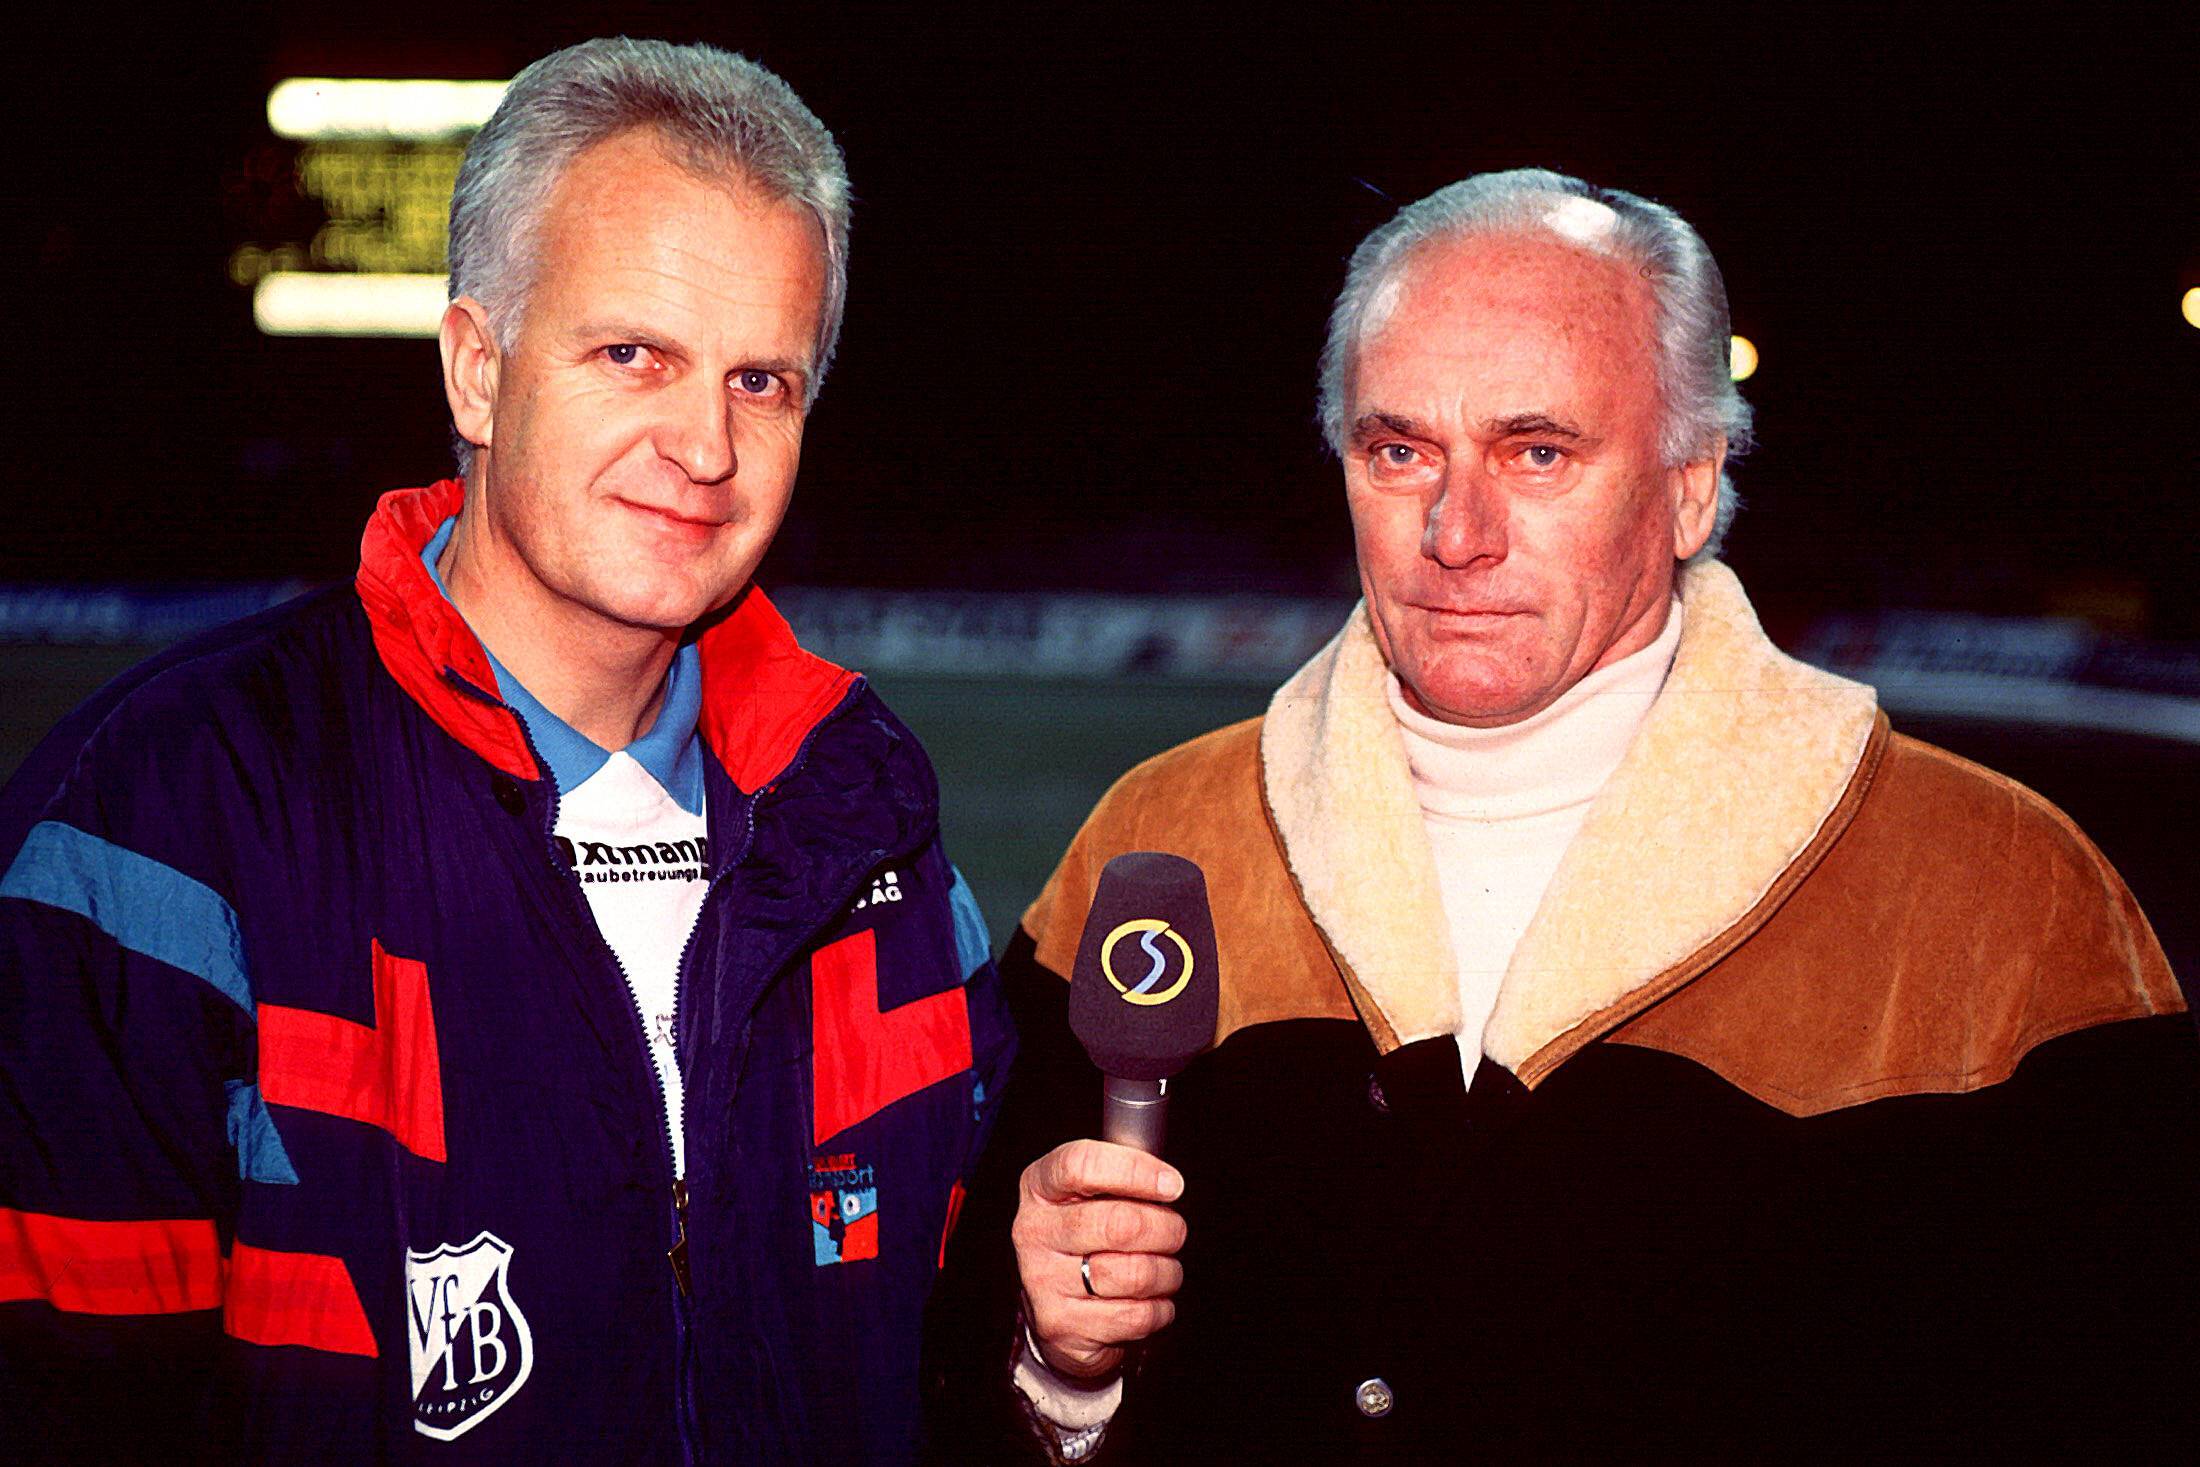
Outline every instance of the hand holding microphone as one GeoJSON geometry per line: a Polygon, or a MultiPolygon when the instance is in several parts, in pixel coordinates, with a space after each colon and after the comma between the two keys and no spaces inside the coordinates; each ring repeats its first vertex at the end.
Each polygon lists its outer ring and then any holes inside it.
{"type": "Polygon", "coordinates": [[[1174,1168],[1131,1148],[1094,1140],[1078,1140],[1060,1146],[1027,1167],[1021,1178],[1019,1210],[1012,1230],[1033,1340],[1048,1367],[1072,1381],[1103,1378],[1120,1367],[1126,1346],[1159,1331],[1174,1318],[1173,1297],[1184,1276],[1175,1255],[1187,1236],[1183,1219],[1165,1204],[1181,1194],[1184,1182],[1174,1168]]]}
{"type": "Polygon", "coordinates": [[[1121,1365],[1125,1348],[1169,1324],[1184,1271],[1174,1255],[1185,1241],[1185,1222],[1168,1206],[1185,1188],[1181,1174],[1157,1158],[1166,1131],[1167,1082],[1213,1040],[1219,991],[1212,924],[1202,872],[1190,861],[1157,852],[1118,855],[1102,871],[1079,947],[1069,997],[1070,1024],[1103,1076],[1102,1140],[1079,1140],[1057,1147],[1024,1170],[1013,1235],[1033,1338],[1050,1369],[1073,1379],[1103,1378],[1121,1365]]]}

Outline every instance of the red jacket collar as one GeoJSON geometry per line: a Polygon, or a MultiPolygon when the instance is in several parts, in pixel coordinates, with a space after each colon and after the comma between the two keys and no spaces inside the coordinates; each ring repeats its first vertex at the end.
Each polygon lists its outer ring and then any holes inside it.
{"type": "MultiPolygon", "coordinates": [[[[380,658],[392,677],[439,726],[498,770],[529,781],[541,777],[516,716],[496,698],[496,680],[484,648],[437,586],[419,557],[431,538],[463,503],[463,482],[452,478],[418,489],[393,491],[382,498],[364,533],[356,582],[380,658]],[[487,696],[488,702],[453,685],[450,674],[487,696]]],[[[772,781],[792,760],[813,727],[843,699],[855,676],[799,648],[787,623],[753,584],[725,611],[716,615],[697,640],[704,685],[700,729],[706,744],[741,789],[752,791],[772,781]]]]}

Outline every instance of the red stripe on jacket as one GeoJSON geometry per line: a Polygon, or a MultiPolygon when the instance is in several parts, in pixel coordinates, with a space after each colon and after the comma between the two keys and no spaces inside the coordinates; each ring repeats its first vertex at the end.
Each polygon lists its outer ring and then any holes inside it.
{"type": "Polygon", "coordinates": [[[814,1143],[819,1144],[899,1099],[972,1067],[972,1045],[966,996],[959,986],[882,1013],[878,1004],[875,934],[868,928],[821,948],[812,958],[814,1143]]]}
{"type": "Polygon", "coordinates": [[[429,1161],[446,1162],[440,1062],[426,966],[420,961],[389,955],[376,940],[371,945],[375,1024],[366,1026],[323,1013],[268,1004],[258,1007],[260,1086],[267,1102],[348,1118],[388,1131],[405,1149],[429,1161]]]}
{"type": "Polygon", "coordinates": [[[222,1262],[214,1223],[209,1219],[93,1221],[0,1208],[0,1302],[42,1300],[66,1312],[107,1315],[166,1314],[212,1309],[223,1303],[222,1262]]]}
{"type": "Polygon", "coordinates": [[[240,1242],[233,1248],[224,1318],[225,1333],[248,1342],[268,1346],[297,1345],[340,1354],[375,1357],[380,1353],[345,1261],[334,1256],[260,1249],[240,1242]]]}

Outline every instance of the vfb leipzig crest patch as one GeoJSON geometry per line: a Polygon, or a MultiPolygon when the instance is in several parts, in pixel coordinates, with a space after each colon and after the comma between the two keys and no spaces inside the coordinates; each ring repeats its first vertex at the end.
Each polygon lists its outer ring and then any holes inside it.
{"type": "Polygon", "coordinates": [[[450,1441],[478,1425],[514,1396],[531,1374],[532,1344],[528,1323],[511,1296],[507,1274],[514,1249],[485,1230],[461,1248],[446,1245],[426,1253],[407,1251],[410,1358],[416,1429],[429,1437],[450,1441]]]}
{"type": "Polygon", "coordinates": [[[819,1266],[879,1257],[878,1204],[874,1169],[852,1153],[816,1154],[810,1168],[810,1193],[815,1263],[819,1266]]]}

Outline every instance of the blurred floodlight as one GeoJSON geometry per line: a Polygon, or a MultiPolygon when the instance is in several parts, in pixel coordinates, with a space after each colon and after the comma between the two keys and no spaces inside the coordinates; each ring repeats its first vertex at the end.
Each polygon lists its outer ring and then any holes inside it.
{"type": "Polygon", "coordinates": [[[266,111],[271,129],[279,136],[298,140],[377,139],[420,141],[460,136],[477,130],[493,112],[509,83],[493,80],[288,78],[278,83],[269,94],[266,111]]]}
{"type": "Polygon", "coordinates": [[[275,271],[263,276],[254,288],[253,311],[259,330],[268,335],[436,337],[447,302],[447,276],[426,274],[351,274],[275,271]]]}
{"type": "Polygon", "coordinates": [[[2182,299],[2182,313],[2185,320],[2196,328],[2200,328],[2200,285],[2186,290],[2182,299]]]}
{"type": "Polygon", "coordinates": [[[1756,372],[1759,362],[1759,355],[1756,347],[1748,338],[1735,334],[1730,340],[1730,371],[1732,380],[1738,382],[1748,379],[1756,372]]]}

